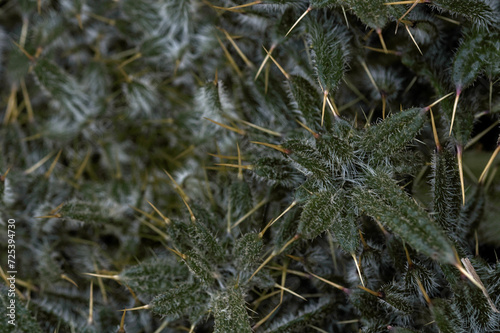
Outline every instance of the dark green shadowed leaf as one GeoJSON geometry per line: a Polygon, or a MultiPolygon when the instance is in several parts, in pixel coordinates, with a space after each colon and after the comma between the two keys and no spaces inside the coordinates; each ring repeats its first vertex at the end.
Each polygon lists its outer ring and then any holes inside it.
{"type": "Polygon", "coordinates": [[[39,333],[43,332],[35,318],[13,291],[3,286],[0,287],[0,303],[3,313],[0,320],[0,333],[22,333],[26,332],[39,333]],[[10,293],[13,293],[12,297],[10,293]]]}

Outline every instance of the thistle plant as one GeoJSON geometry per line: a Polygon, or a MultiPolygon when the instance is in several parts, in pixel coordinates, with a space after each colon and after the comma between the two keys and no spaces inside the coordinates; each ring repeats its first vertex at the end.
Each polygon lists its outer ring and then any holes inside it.
{"type": "Polygon", "coordinates": [[[500,7],[495,0],[455,1],[268,0],[241,3],[229,0],[111,1],[24,1],[8,1],[0,7],[0,80],[2,114],[0,159],[1,275],[0,299],[3,309],[14,302],[16,327],[2,313],[0,332],[495,332],[500,330],[500,268],[496,254],[500,246],[498,197],[499,109],[500,7]],[[8,226],[15,219],[16,282],[13,290],[7,273],[8,226]]]}

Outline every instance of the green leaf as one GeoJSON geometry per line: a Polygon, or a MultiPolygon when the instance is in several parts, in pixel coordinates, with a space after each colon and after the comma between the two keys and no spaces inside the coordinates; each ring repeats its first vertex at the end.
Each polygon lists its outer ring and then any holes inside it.
{"type": "Polygon", "coordinates": [[[220,292],[213,296],[212,304],[212,309],[214,317],[214,333],[251,333],[252,331],[249,319],[245,305],[244,297],[242,291],[238,288],[229,288],[220,292]]]}
{"type": "Polygon", "coordinates": [[[459,15],[474,23],[478,27],[485,28],[489,26],[493,27],[498,24],[498,15],[487,1],[481,0],[434,0],[432,4],[453,14],[459,15]]]}
{"type": "Polygon", "coordinates": [[[324,90],[331,92],[335,90],[343,76],[345,71],[348,55],[348,51],[346,47],[349,37],[343,29],[337,26],[326,29],[317,23],[309,25],[309,32],[312,45],[312,51],[311,53],[316,73],[324,90]]]}
{"type": "MultiPolygon", "coordinates": [[[[27,332],[34,333],[41,333],[43,332],[36,320],[24,304],[17,296],[13,290],[9,289],[2,285],[0,288],[0,303],[3,313],[0,317],[0,333],[23,333],[27,332]]],[[[7,278],[11,277],[8,273],[7,278]]]]}
{"type": "Polygon", "coordinates": [[[424,109],[420,108],[413,108],[392,115],[384,120],[375,125],[369,127],[360,141],[360,145],[366,152],[370,152],[377,161],[381,161],[390,156],[395,152],[405,147],[409,142],[415,138],[417,134],[422,128],[426,119],[426,113],[424,109]]]}
{"type": "Polygon", "coordinates": [[[247,271],[252,269],[259,261],[261,254],[263,246],[262,240],[257,233],[249,233],[238,238],[235,243],[233,252],[235,259],[235,266],[241,271],[247,271]]]}
{"type": "Polygon", "coordinates": [[[365,188],[357,187],[353,191],[356,202],[365,213],[387,226],[415,249],[436,260],[446,263],[454,264],[456,261],[452,245],[440,227],[428,215],[423,209],[397,186],[394,181],[385,174],[381,172],[368,173],[365,179],[365,188]]]}
{"type": "Polygon", "coordinates": [[[182,317],[184,315],[192,311],[199,311],[200,308],[208,308],[208,295],[198,287],[200,285],[184,283],[186,284],[180,284],[166,292],[160,294],[153,299],[150,303],[152,312],[161,316],[167,316],[173,319],[182,317]]]}

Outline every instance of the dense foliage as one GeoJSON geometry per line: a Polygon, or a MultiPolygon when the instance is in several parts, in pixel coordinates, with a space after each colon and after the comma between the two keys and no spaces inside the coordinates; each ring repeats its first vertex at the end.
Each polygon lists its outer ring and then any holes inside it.
{"type": "Polygon", "coordinates": [[[500,150],[500,3],[495,0],[428,1],[358,0],[267,0],[247,2],[224,0],[58,0],[10,0],[0,3],[0,108],[2,112],[0,132],[0,226],[2,283],[0,290],[2,310],[10,303],[6,273],[9,218],[16,220],[16,327],[1,313],[0,332],[496,332],[500,331],[500,264],[496,256],[500,246],[500,187],[497,155],[500,150]]]}

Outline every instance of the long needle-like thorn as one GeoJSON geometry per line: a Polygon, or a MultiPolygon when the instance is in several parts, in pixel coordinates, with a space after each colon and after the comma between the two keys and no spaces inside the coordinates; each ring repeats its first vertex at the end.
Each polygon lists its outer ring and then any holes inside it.
{"type": "Polygon", "coordinates": [[[239,134],[242,135],[246,134],[245,133],[245,131],[238,128],[226,125],[211,119],[205,117],[202,119],[205,119],[211,122],[224,128],[239,134]]]}
{"type": "Polygon", "coordinates": [[[465,191],[464,184],[463,169],[462,154],[463,156],[462,146],[458,145],[457,148],[457,158],[458,162],[459,172],[461,187],[462,197],[463,201],[463,205],[465,205],[465,191]]]}
{"type": "Polygon", "coordinates": [[[440,98],[423,109],[426,111],[430,110],[430,108],[438,104],[439,103],[443,100],[454,94],[453,92],[450,93],[440,98]]]}
{"type": "Polygon", "coordinates": [[[325,90],[324,93],[322,107],[321,121],[321,125],[322,127],[324,122],[324,118],[326,103],[328,92],[328,90],[325,90]]]}
{"type": "Polygon", "coordinates": [[[89,309],[89,314],[87,322],[89,326],[93,324],[93,280],[91,280],[90,289],[89,309]]]}
{"type": "Polygon", "coordinates": [[[302,14],[292,26],[286,34],[285,37],[287,37],[299,22],[313,9],[310,7],[308,7],[306,11],[302,14]]]}
{"type": "Polygon", "coordinates": [[[376,31],[379,37],[380,42],[381,42],[382,47],[384,51],[387,55],[388,51],[382,34],[382,30],[380,29],[376,29],[376,31]]]}
{"type": "Polygon", "coordinates": [[[490,158],[488,162],[479,179],[479,183],[482,184],[488,172],[488,171],[492,164],[494,160],[500,151],[500,144],[495,150],[490,158]]]}
{"type": "Polygon", "coordinates": [[[334,287],[335,288],[345,292],[348,292],[348,289],[340,285],[326,279],[314,274],[310,272],[309,273],[309,274],[323,282],[328,284],[334,287]]]}
{"type": "Polygon", "coordinates": [[[353,257],[358,274],[362,284],[364,287],[364,281],[362,277],[360,266],[357,259],[355,254],[353,253],[351,253],[352,258],[353,257]]]}
{"type": "Polygon", "coordinates": [[[276,46],[274,43],[270,48],[269,52],[266,52],[267,54],[258,70],[254,79],[254,81],[257,80],[258,77],[269,59],[272,53],[276,46]]]}
{"type": "Polygon", "coordinates": [[[124,325],[125,321],[125,316],[127,312],[128,311],[123,311],[123,314],[120,322],[120,326],[118,331],[116,332],[119,333],[125,333],[124,325]]]}
{"type": "Polygon", "coordinates": [[[418,286],[422,293],[425,300],[426,300],[427,304],[431,305],[432,304],[431,300],[422,284],[420,280],[417,276],[416,279],[418,286]]]}
{"type": "Polygon", "coordinates": [[[309,132],[317,139],[320,137],[319,134],[315,132],[310,128],[298,120],[296,118],[296,121],[298,124],[309,132]]]}
{"type": "Polygon", "coordinates": [[[163,215],[151,202],[147,201],[148,203],[155,211],[163,220],[168,226],[171,222],[171,220],[163,215]]]}
{"type": "Polygon", "coordinates": [[[417,48],[420,54],[423,55],[423,54],[419,46],[413,36],[407,24],[405,24],[405,27],[410,37],[417,48]]]}
{"type": "Polygon", "coordinates": [[[78,286],[76,282],[70,278],[65,274],[61,274],[60,277],[65,280],[71,283],[77,287],[78,289],[78,286]]]}
{"type": "Polygon", "coordinates": [[[45,178],[49,178],[53,171],[59,159],[62,152],[62,149],[61,149],[56,156],[56,157],[49,168],[45,174],[44,173],[45,178]]]}
{"type": "Polygon", "coordinates": [[[451,134],[453,127],[455,116],[460,94],[461,93],[461,89],[457,89],[456,96],[453,108],[452,117],[450,127],[449,136],[451,136],[451,134]]]}
{"type": "Polygon", "coordinates": [[[277,253],[273,252],[272,252],[270,256],[263,262],[251,276],[248,280],[247,282],[251,280],[259,271],[277,255],[277,253]]]}
{"type": "Polygon", "coordinates": [[[243,179],[243,168],[241,167],[242,165],[241,154],[238,142],[237,144],[237,148],[238,160],[238,180],[242,181],[243,179]]]}
{"type": "Polygon", "coordinates": [[[268,50],[263,47],[266,52],[269,56],[270,58],[273,62],[278,68],[288,81],[291,77],[290,76],[283,68],[274,58],[268,50]]]}
{"type": "Polygon", "coordinates": [[[235,228],[237,226],[241,223],[252,214],[256,211],[263,205],[267,202],[267,199],[263,199],[254,207],[242,217],[236,222],[232,225],[231,229],[235,228]]]}
{"type": "Polygon", "coordinates": [[[235,120],[251,127],[256,129],[274,136],[281,137],[282,135],[282,134],[271,130],[257,125],[251,123],[243,120],[237,119],[235,120]]]}
{"type": "Polygon", "coordinates": [[[259,237],[262,238],[267,229],[270,227],[278,220],[284,215],[297,204],[297,201],[293,201],[277,218],[271,220],[259,234],[259,237]]]}
{"type": "Polygon", "coordinates": [[[121,281],[119,275],[106,275],[102,274],[88,273],[82,273],[85,275],[89,275],[89,276],[105,278],[114,280],[115,281],[119,282],[121,281]]]}
{"type": "Polygon", "coordinates": [[[233,39],[226,30],[222,29],[221,29],[227,38],[233,46],[237,52],[238,54],[249,68],[255,68],[255,66],[246,56],[241,50],[238,46],[233,39]]]}
{"type": "Polygon", "coordinates": [[[382,295],[380,293],[363,286],[359,286],[357,287],[369,293],[374,296],[379,297],[382,295]]]}
{"type": "Polygon", "coordinates": [[[118,311],[130,311],[141,310],[148,309],[152,308],[152,306],[148,304],[143,306],[132,308],[120,310],[118,311]]]}
{"type": "Polygon", "coordinates": [[[279,145],[272,144],[268,143],[253,141],[249,141],[252,143],[262,145],[267,147],[272,148],[286,154],[289,154],[289,151],[281,146],[279,145]]]}
{"type": "Polygon", "coordinates": [[[489,295],[480,278],[476,272],[469,259],[467,258],[462,258],[461,261],[469,274],[473,277],[476,282],[481,285],[481,289],[484,295],[487,299],[488,303],[494,312],[499,313],[500,313],[500,312],[496,307],[494,303],[491,299],[489,295]]]}
{"type": "Polygon", "coordinates": [[[435,122],[433,115],[432,109],[430,109],[431,121],[433,133],[434,138],[436,146],[436,148],[438,152],[442,150],[442,147],[439,141],[439,139],[436,127],[435,122]]]}
{"type": "Polygon", "coordinates": [[[52,151],[31,167],[24,172],[25,175],[29,174],[33,172],[43,165],[46,162],[53,156],[55,152],[53,151],[52,151]]]}

